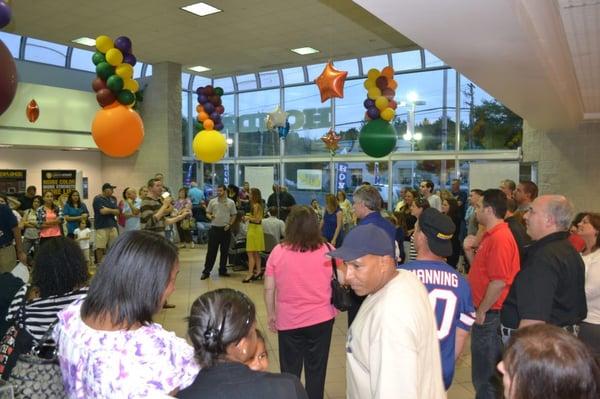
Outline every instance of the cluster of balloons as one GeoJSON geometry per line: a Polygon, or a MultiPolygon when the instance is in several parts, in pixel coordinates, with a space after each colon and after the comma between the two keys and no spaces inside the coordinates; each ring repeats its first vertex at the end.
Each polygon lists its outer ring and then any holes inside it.
{"type": "Polygon", "coordinates": [[[219,87],[212,88],[211,84],[203,87],[199,87],[196,91],[197,95],[198,106],[196,108],[198,115],[197,117],[199,122],[202,123],[204,130],[215,130],[219,131],[223,129],[224,126],[221,118],[225,110],[222,104],[221,96],[223,95],[223,89],[219,87]]]}
{"type": "Polygon", "coordinates": [[[92,86],[96,94],[96,99],[101,107],[105,107],[117,101],[123,105],[131,107],[136,104],[136,94],[139,89],[139,84],[133,77],[133,68],[137,62],[136,58],[132,53],[132,44],[130,39],[125,36],[121,36],[114,40],[104,34],[96,38],[96,47],[97,51],[92,55],[92,61],[96,67],[97,78],[93,80],[92,86]]]}
{"type": "Polygon", "coordinates": [[[288,113],[282,110],[279,104],[274,111],[268,114],[265,120],[266,125],[268,130],[273,131],[277,131],[278,135],[280,139],[285,139],[290,131],[290,125],[288,119],[288,113]]]}
{"type": "Polygon", "coordinates": [[[364,84],[365,89],[367,89],[367,99],[363,102],[366,109],[365,119],[370,120],[382,119],[388,122],[394,118],[397,105],[396,101],[394,101],[395,91],[398,85],[394,78],[394,71],[389,65],[380,71],[374,68],[368,71],[368,77],[364,84]]]}

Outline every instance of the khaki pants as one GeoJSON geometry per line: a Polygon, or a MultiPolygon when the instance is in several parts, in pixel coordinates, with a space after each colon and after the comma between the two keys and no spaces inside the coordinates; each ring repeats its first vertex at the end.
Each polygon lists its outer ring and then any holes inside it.
{"type": "Polygon", "coordinates": [[[117,229],[113,227],[109,228],[97,229],[95,232],[95,241],[94,241],[96,249],[103,249],[110,248],[118,235],[117,229]]]}
{"type": "Polygon", "coordinates": [[[10,245],[0,249],[0,273],[11,272],[17,264],[16,251],[14,245],[10,245]]]}

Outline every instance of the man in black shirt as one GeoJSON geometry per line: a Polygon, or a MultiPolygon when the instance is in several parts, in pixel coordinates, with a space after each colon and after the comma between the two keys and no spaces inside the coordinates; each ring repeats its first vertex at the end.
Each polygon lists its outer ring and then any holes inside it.
{"type": "Polygon", "coordinates": [[[277,217],[280,219],[285,221],[290,211],[292,206],[296,204],[294,197],[285,190],[280,186],[274,183],[273,188],[273,193],[269,196],[266,204],[268,209],[274,207],[278,209],[277,217]]]}
{"type": "Polygon", "coordinates": [[[36,187],[34,186],[28,186],[26,190],[26,193],[18,199],[20,203],[20,205],[18,210],[22,215],[25,210],[30,209],[32,208],[33,202],[33,198],[35,197],[36,193],[36,187]]]}
{"type": "Polygon", "coordinates": [[[559,326],[575,334],[575,326],[586,317],[587,310],[584,286],[585,280],[585,270],[583,260],[568,241],[568,229],[573,211],[572,205],[564,196],[554,195],[546,195],[535,199],[525,217],[528,235],[535,241],[525,250],[525,258],[511,288],[501,313],[502,335],[505,343],[512,330],[536,323],[547,323],[559,326]]]}

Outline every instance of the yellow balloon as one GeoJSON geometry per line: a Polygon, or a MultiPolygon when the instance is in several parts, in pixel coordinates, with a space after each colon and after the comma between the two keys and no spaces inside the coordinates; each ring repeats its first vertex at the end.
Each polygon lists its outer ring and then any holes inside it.
{"type": "Polygon", "coordinates": [[[381,91],[380,89],[376,87],[371,87],[373,88],[368,89],[368,98],[374,100],[381,96],[381,91]]]}
{"type": "Polygon", "coordinates": [[[385,108],[380,114],[381,119],[382,119],[389,122],[390,121],[394,118],[395,114],[395,111],[391,108],[387,107],[389,108],[385,108]]]}
{"type": "Polygon", "coordinates": [[[119,76],[125,80],[130,79],[132,78],[133,74],[133,68],[131,65],[127,64],[120,64],[116,69],[115,73],[119,76]]]}
{"type": "Polygon", "coordinates": [[[217,162],[223,158],[227,149],[227,144],[224,136],[216,130],[202,130],[194,137],[193,144],[193,148],[196,158],[206,163],[213,163],[217,162]]]}
{"type": "Polygon", "coordinates": [[[111,38],[105,35],[101,35],[96,38],[96,46],[97,50],[103,53],[105,53],[110,49],[114,47],[113,42],[111,38]]]}
{"type": "Polygon", "coordinates": [[[106,60],[110,65],[114,66],[118,66],[122,63],[123,59],[123,55],[121,51],[120,50],[115,48],[110,48],[106,53],[106,60]]]}
{"type": "Polygon", "coordinates": [[[130,90],[131,92],[136,93],[139,89],[139,85],[137,81],[133,79],[128,79],[124,80],[124,89],[130,90]]]}
{"type": "Polygon", "coordinates": [[[375,103],[376,107],[381,111],[386,110],[384,109],[388,108],[389,101],[386,97],[382,96],[376,98],[375,103]]]}
{"type": "Polygon", "coordinates": [[[376,85],[375,80],[370,79],[366,79],[363,85],[366,90],[368,90],[376,85]]]}
{"type": "Polygon", "coordinates": [[[374,81],[381,75],[380,71],[374,68],[373,68],[368,71],[368,79],[370,79],[374,81]]]}

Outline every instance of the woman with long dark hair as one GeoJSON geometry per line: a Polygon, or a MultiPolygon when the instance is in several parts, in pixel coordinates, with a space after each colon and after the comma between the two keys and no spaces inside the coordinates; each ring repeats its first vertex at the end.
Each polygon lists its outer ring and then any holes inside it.
{"type": "Polygon", "coordinates": [[[323,217],[320,223],[320,228],[323,236],[328,242],[337,247],[341,245],[344,236],[343,223],[343,210],[339,207],[337,198],[331,194],[327,194],[325,198],[326,205],[323,213],[323,217]]]}
{"type": "Polygon", "coordinates": [[[64,206],[63,213],[65,221],[67,221],[67,237],[74,239],[74,232],[79,226],[82,219],[84,220],[88,218],[89,212],[85,204],[81,200],[80,193],[76,190],[72,190],[68,195],[67,201],[64,206]]]}
{"type": "Polygon", "coordinates": [[[62,210],[54,201],[54,194],[50,191],[45,191],[43,195],[43,203],[37,210],[37,221],[40,232],[40,245],[53,238],[62,236],[63,234],[62,228],[63,220],[63,215],[62,210]]]}
{"type": "Polygon", "coordinates": [[[307,394],[312,399],[319,399],[323,398],[330,343],[334,321],[337,311],[331,303],[332,260],[325,256],[332,248],[321,235],[315,213],[307,206],[294,206],[286,220],[285,239],[270,252],[267,264],[265,283],[265,299],[269,330],[278,333],[280,365],[282,372],[290,372],[299,378],[304,367],[307,394]]]}
{"type": "Polygon", "coordinates": [[[146,397],[162,397],[175,394],[178,390],[191,384],[199,369],[193,359],[193,349],[182,339],[153,322],[153,317],[160,311],[175,287],[175,282],[179,267],[177,248],[163,237],[148,231],[129,231],[120,235],[108,252],[92,281],[87,298],[82,302],[75,303],[60,314],[55,336],[59,349],[59,356],[65,390],[69,398],[146,397]]]}
{"type": "Polygon", "coordinates": [[[248,258],[249,274],[242,282],[247,283],[262,278],[260,252],[265,250],[264,231],[262,227],[262,221],[264,214],[262,202],[261,193],[258,188],[250,188],[250,203],[251,213],[244,218],[248,223],[248,228],[246,240],[246,250],[248,258]]]}
{"type": "Polygon", "coordinates": [[[245,294],[231,289],[224,288],[202,294],[193,304],[189,319],[188,334],[194,346],[197,361],[202,369],[193,384],[179,393],[178,398],[211,398],[216,397],[232,399],[277,399],[281,398],[300,399],[306,398],[306,394],[298,379],[290,375],[253,371],[245,364],[254,357],[257,345],[256,318],[255,306],[245,294]]]}
{"type": "Polygon", "coordinates": [[[442,200],[442,213],[445,214],[451,218],[456,228],[451,240],[453,253],[447,258],[446,263],[456,269],[459,260],[460,252],[460,241],[458,232],[462,218],[460,213],[460,209],[457,200],[453,197],[449,196],[442,200]]]}

